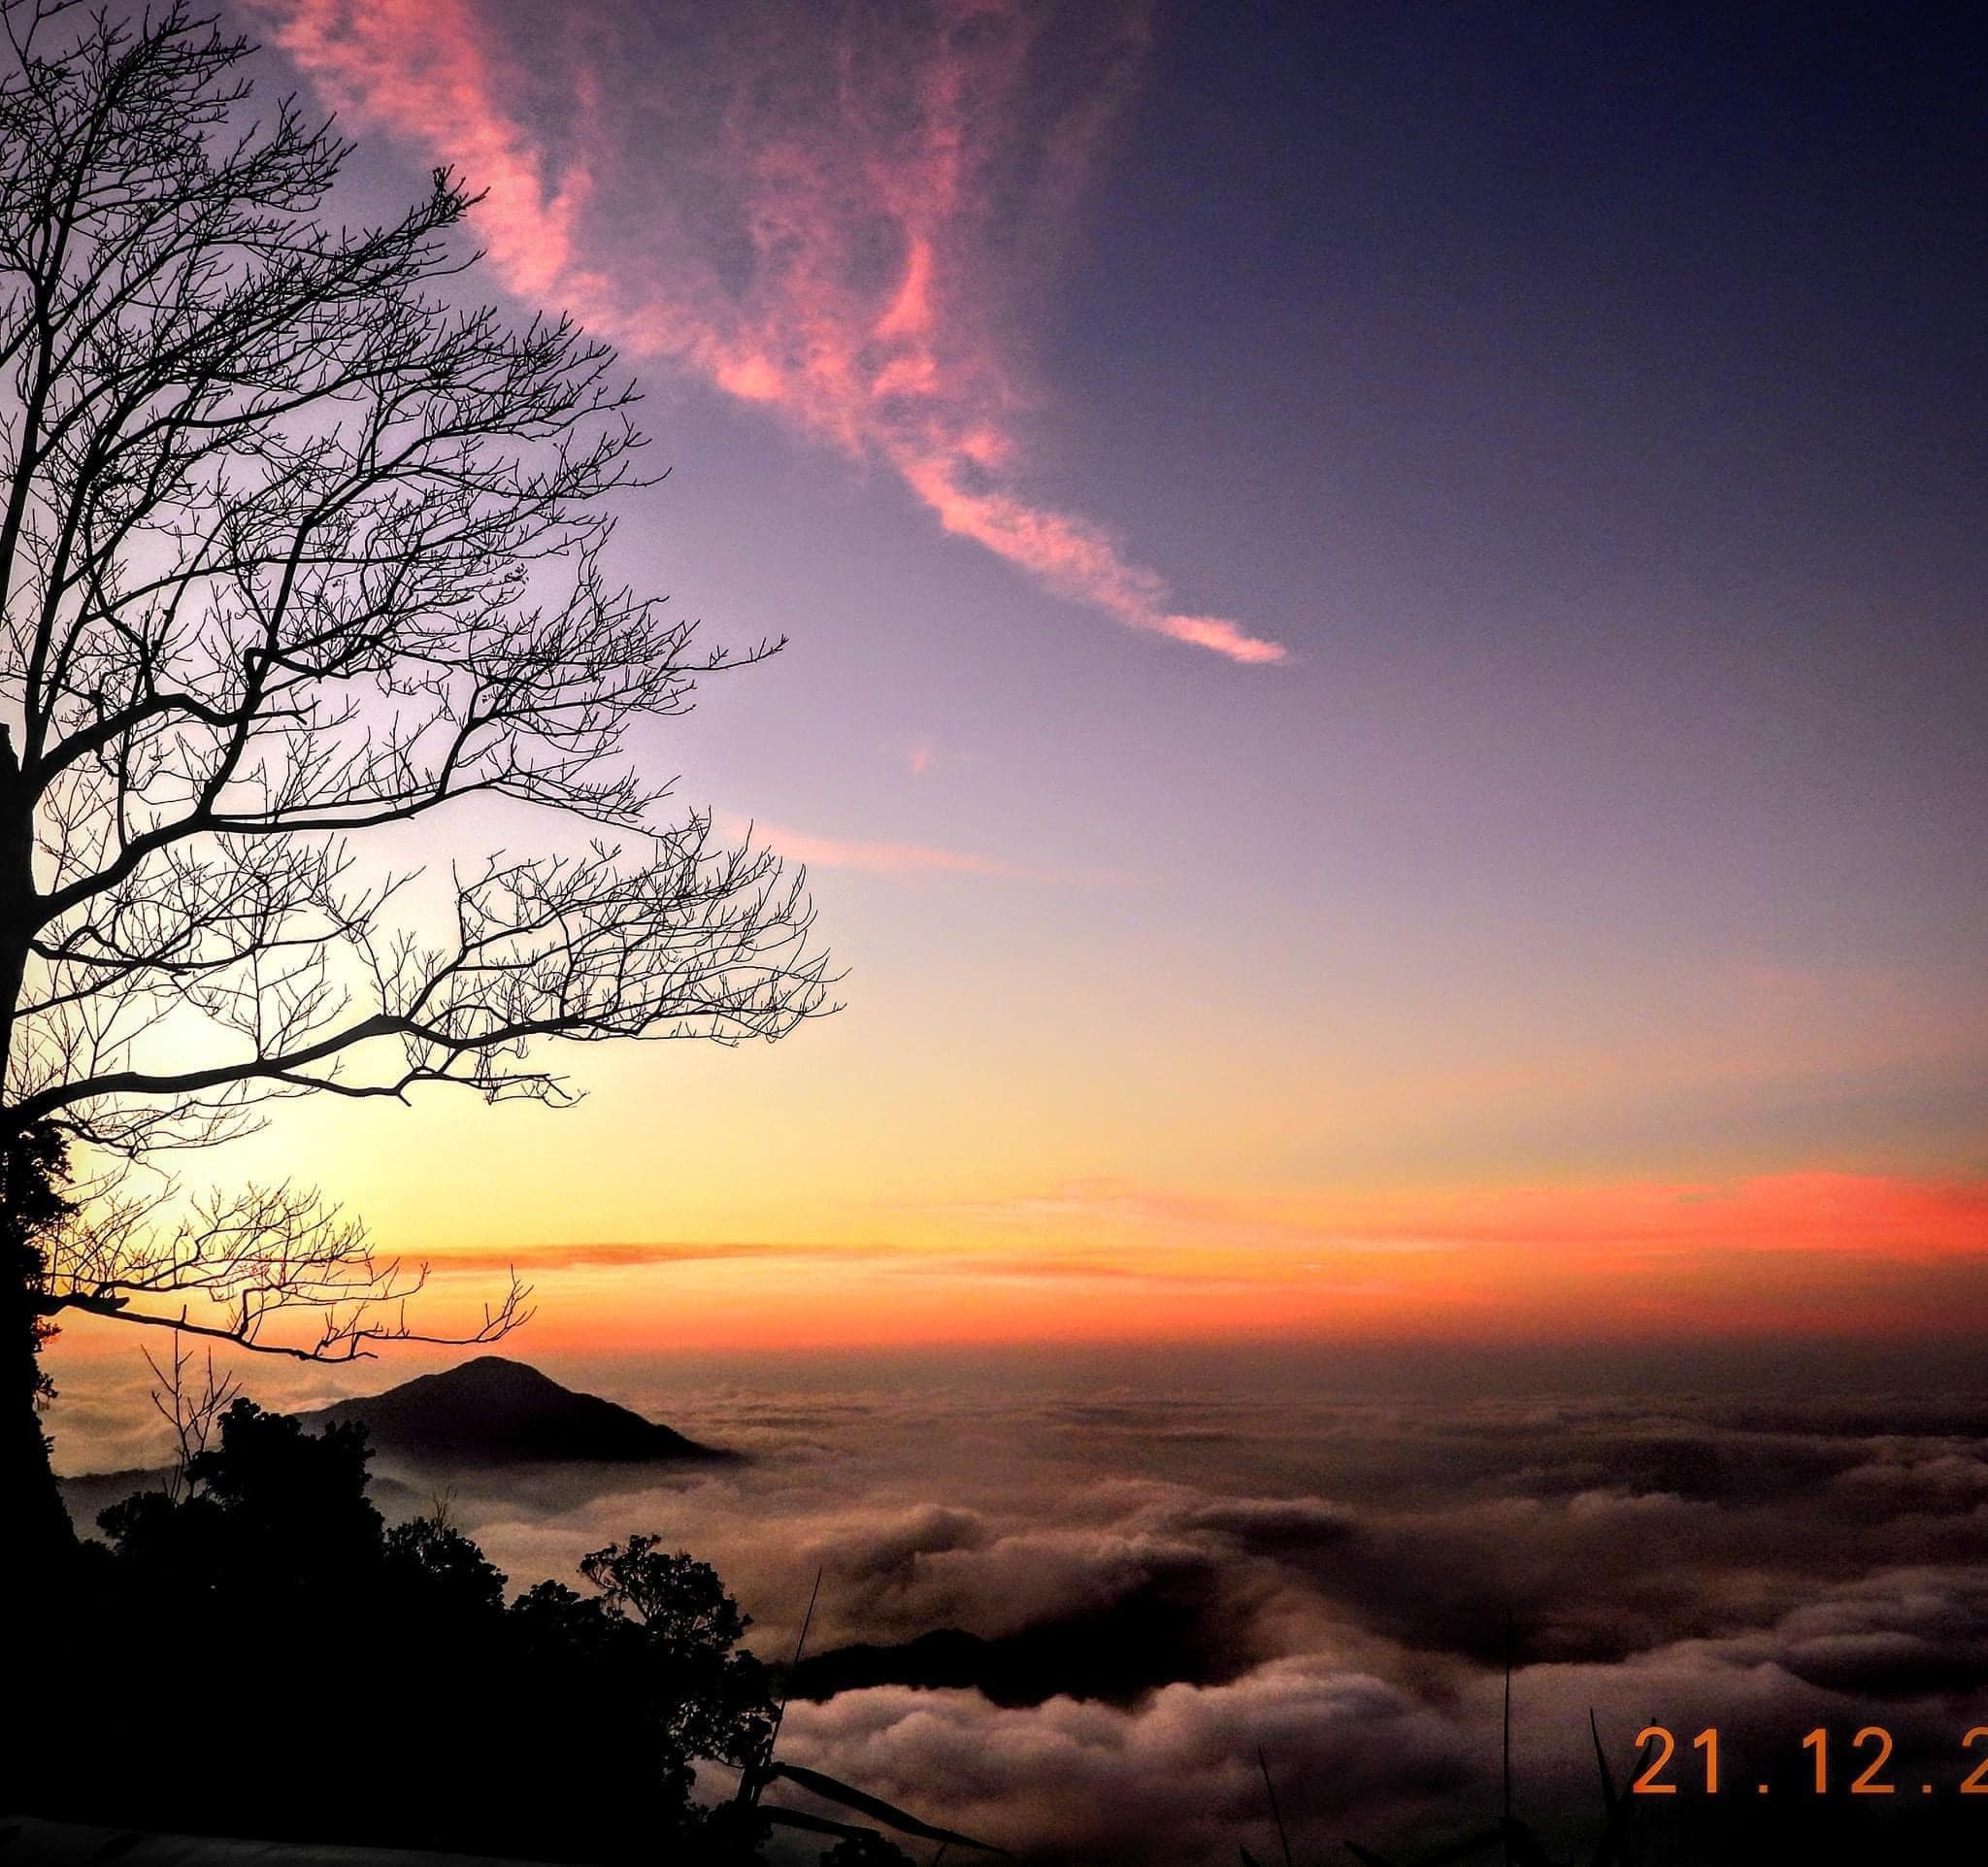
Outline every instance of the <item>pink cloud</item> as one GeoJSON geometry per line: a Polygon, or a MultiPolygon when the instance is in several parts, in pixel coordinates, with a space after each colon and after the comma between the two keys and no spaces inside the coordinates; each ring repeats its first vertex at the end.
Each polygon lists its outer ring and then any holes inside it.
{"type": "Polygon", "coordinates": [[[810,835],[785,827],[761,823],[753,827],[787,857],[812,867],[843,869],[882,876],[909,876],[924,874],[953,874],[1028,880],[1034,873],[998,859],[938,847],[910,843],[839,839],[810,835]]]}
{"type": "Polygon", "coordinates": [[[743,840],[762,841],[787,858],[813,868],[836,869],[901,879],[937,875],[975,876],[1077,887],[1121,887],[1138,885],[1138,877],[1120,870],[1040,867],[932,845],[893,841],[855,840],[821,836],[727,813],[719,813],[727,833],[743,840]]]}
{"type": "Polygon", "coordinates": [[[552,16],[518,16],[531,32],[530,59],[505,50],[505,15],[470,0],[253,0],[276,43],[348,117],[387,128],[489,191],[477,224],[501,279],[522,296],[554,300],[636,357],[669,361],[855,459],[887,464],[948,532],[980,545],[1064,597],[1140,629],[1252,664],[1282,660],[1285,649],[1229,619],[1178,611],[1162,577],[1133,560],[1106,527],[1039,500],[1027,489],[1017,334],[1075,232],[1088,178],[1140,69],[1145,27],[1138,0],[1112,0],[1058,13],[1035,0],[935,0],[920,24],[902,15],[880,29],[859,9],[730,6],[678,20],[579,0],[552,16]]]}
{"type": "Polygon", "coordinates": [[[510,87],[509,75],[493,68],[490,43],[460,0],[355,0],[352,5],[249,0],[269,20],[273,40],[322,86],[334,107],[419,137],[487,193],[477,224],[491,260],[508,288],[530,297],[558,290],[575,262],[574,222],[590,187],[588,169],[578,160],[569,164],[555,188],[544,183],[545,155],[521,127],[491,105],[495,91],[510,87]]]}

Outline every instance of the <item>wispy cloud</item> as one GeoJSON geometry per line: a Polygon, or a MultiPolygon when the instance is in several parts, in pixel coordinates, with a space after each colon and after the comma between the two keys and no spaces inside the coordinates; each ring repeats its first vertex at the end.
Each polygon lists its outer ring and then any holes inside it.
{"type": "Polygon", "coordinates": [[[478,229],[503,281],[521,295],[559,302],[636,357],[668,360],[856,459],[887,465],[949,532],[983,546],[1062,596],[1140,629],[1251,664],[1283,660],[1285,648],[1231,619],[1179,610],[1161,575],[1134,560],[1108,527],[1036,497],[1026,470],[1022,338],[1143,61],[1145,12],[1135,0],[1060,11],[1033,0],[944,0],[879,18],[860,7],[726,6],[679,21],[576,0],[554,15],[447,0],[252,0],[272,38],[348,117],[385,127],[488,190],[478,229]],[[531,37],[530,62],[504,50],[507,21],[531,37]]]}
{"type": "Polygon", "coordinates": [[[875,875],[908,875],[944,873],[1013,878],[1024,877],[1027,872],[994,858],[927,845],[826,838],[800,833],[784,827],[766,825],[766,833],[782,853],[811,866],[852,870],[875,875]]]}
{"type": "Polygon", "coordinates": [[[514,1249],[462,1248],[437,1251],[426,1259],[432,1276],[485,1276],[508,1271],[539,1276],[577,1272],[642,1270],[667,1266],[804,1259],[862,1260],[896,1255],[898,1248],[879,1245],[796,1243],[663,1241],[657,1242],[526,1245],[514,1249]]]}
{"type": "Polygon", "coordinates": [[[1027,880],[1050,879],[1041,873],[994,857],[935,846],[909,842],[857,840],[814,835],[786,826],[727,816],[727,826],[737,835],[761,837],[787,858],[816,868],[847,870],[876,876],[908,877],[944,874],[1027,880]]]}
{"type": "Polygon", "coordinates": [[[1270,1247],[1310,1245],[1386,1252],[1448,1250],[1588,1252],[1615,1249],[1657,1254],[1706,1251],[1833,1253],[1876,1256],[1978,1256],[1988,1234],[1988,1182],[1975,1178],[1933,1178],[1814,1171],[1757,1176],[1728,1183],[1654,1182],[1244,1197],[1189,1193],[1114,1180],[1077,1181],[1051,1190],[925,1209],[968,1223],[1034,1229],[1114,1227],[1141,1236],[1270,1247]]]}
{"type": "Polygon", "coordinates": [[[615,1273],[707,1265],[796,1265],[855,1264],[870,1267],[874,1274],[936,1278],[970,1277],[977,1282],[1006,1279],[1113,1282],[1139,1279],[1169,1282],[1201,1275],[1166,1263],[1129,1264],[1105,1255],[1071,1252],[1020,1254],[962,1244],[831,1241],[742,1242],[659,1241],[568,1245],[532,1243],[513,1249],[456,1248],[430,1252],[425,1259],[431,1278],[470,1277],[480,1279],[507,1272],[555,1280],[574,1273],[615,1273]]]}
{"type": "Polygon", "coordinates": [[[742,839],[762,840],[787,859],[817,868],[903,879],[947,875],[990,878],[1073,886],[1123,886],[1135,884],[1137,879],[1126,871],[1069,869],[1028,864],[941,846],[889,840],[860,840],[818,835],[780,824],[720,812],[720,819],[729,834],[742,839]]]}

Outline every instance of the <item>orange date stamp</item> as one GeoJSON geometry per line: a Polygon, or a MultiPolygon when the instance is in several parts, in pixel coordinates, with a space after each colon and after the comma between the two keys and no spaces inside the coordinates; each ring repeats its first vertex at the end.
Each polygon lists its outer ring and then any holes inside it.
{"type": "MultiPolygon", "coordinates": [[[[1707,1726],[1689,1741],[1698,1758],[1678,1757],[1676,1738],[1667,1727],[1651,1724],[1638,1734],[1640,1771],[1630,1786],[1639,1795],[1675,1795],[1681,1790],[1716,1795],[1722,1791],[1719,1734],[1715,1726],[1707,1726]],[[1654,1745],[1656,1753],[1644,1762],[1643,1754],[1654,1745]],[[1673,1763],[1677,1764],[1676,1780],[1672,1780],[1673,1763]]],[[[1828,1727],[1818,1726],[1802,1739],[1802,1750],[1809,1753],[1810,1769],[1804,1772],[1803,1782],[1817,1795],[1827,1795],[1841,1779],[1831,1772],[1855,1771],[1846,1784],[1850,1794],[1890,1796],[1901,1792],[1901,1785],[1888,1778],[1894,1750],[1892,1735],[1882,1726],[1867,1725],[1849,1739],[1850,1758],[1834,1760],[1828,1727]]],[[[1988,1796],[1988,1723],[1970,1728],[1961,1739],[1962,1764],[1976,1750],[1985,1751],[1954,1787],[1963,1795],[1988,1796]]],[[[1932,1796],[1942,1786],[1928,1779],[1904,1788],[1932,1796]]],[[[1770,1794],[1772,1784],[1764,1780],[1755,1784],[1757,1794],[1770,1794]]]]}

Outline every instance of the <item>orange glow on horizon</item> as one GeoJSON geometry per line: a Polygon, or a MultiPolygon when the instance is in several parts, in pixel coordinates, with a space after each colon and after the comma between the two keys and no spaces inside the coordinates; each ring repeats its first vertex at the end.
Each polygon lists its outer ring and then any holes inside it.
{"type": "Polygon", "coordinates": [[[515,1265],[539,1289],[532,1340],[559,1349],[757,1349],[1255,1338],[1541,1343],[1770,1335],[1938,1336],[1988,1322],[1988,1184],[1814,1173],[1759,1178],[1724,1187],[1650,1184],[1268,1202],[1156,1194],[1110,1184],[920,1217],[919,1234],[864,1243],[667,1243],[440,1252],[433,1257],[439,1303],[515,1265]]]}

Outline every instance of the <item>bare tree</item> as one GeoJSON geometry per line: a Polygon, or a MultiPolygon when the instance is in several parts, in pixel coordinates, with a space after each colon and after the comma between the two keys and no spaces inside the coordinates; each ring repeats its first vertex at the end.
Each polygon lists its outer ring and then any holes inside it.
{"type": "MultiPolygon", "coordinates": [[[[627,756],[632,724],[687,710],[699,676],[753,663],[781,645],[702,651],[689,624],[609,575],[610,493],[641,482],[642,437],[611,351],[559,317],[514,325],[460,297],[469,255],[450,237],[476,200],[448,170],[398,219],[351,231],[321,217],[348,146],[287,99],[252,115],[242,42],[176,4],[139,18],[82,13],[68,0],[0,0],[10,56],[0,94],[0,1028],[8,1178],[7,1343],[24,1343],[66,1309],[205,1333],[299,1355],[339,1358],[415,1333],[402,1305],[423,1274],[373,1256],[361,1230],[308,1188],[264,1186],[182,1209],[130,1189],[133,1167],[242,1134],[282,1097],[401,1098],[425,1084],[562,1104],[573,1092],[544,1052],[549,1040],[778,1038],[825,1004],[802,882],[764,850],[727,846],[704,813],[667,818],[627,756]],[[438,873],[405,826],[478,801],[484,816],[547,818],[539,854],[495,854],[438,873]]],[[[516,1283],[466,1338],[499,1335],[522,1314],[516,1283]]]]}
{"type": "Polygon", "coordinates": [[[242,1391],[240,1378],[215,1367],[212,1346],[207,1349],[204,1371],[197,1384],[187,1376],[192,1356],[176,1335],[166,1361],[146,1349],[145,1357],[157,1384],[149,1392],[150,1403],[172,1430],[176,1449],[164,1493],[175,1503],[190,1493],[193,1463],[215,1438],[218,1421],[242,1391]]]}

